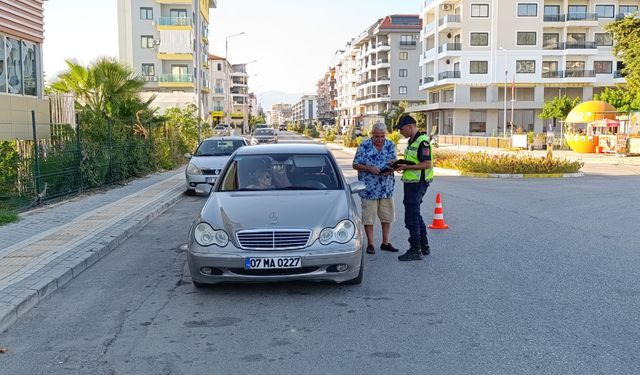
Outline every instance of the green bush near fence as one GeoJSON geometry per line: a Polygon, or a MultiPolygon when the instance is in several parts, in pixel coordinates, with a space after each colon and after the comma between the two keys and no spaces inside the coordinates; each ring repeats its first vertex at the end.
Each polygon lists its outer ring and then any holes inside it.
{"type": "Polygon", "coordinates": [[[498,155],[493,155],[481,152],[475,153],[461,153],[437,152],[435,155],[435,166],[438,167],[458,170],[463,172],[480,173],[509,174],[542,174],[565,173],[577,173],[584,164],[580,162],[556,158],[549,160],[545,158],[525,155],[510,155],[506,154],[498,155]]]}

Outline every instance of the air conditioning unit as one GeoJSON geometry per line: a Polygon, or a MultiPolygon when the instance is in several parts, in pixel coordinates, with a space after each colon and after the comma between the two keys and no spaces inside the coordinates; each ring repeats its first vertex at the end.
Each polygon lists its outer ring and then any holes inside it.
{"type": "Polygon", "coordinates": [[[153,39],[152,43],[155,47],[156,46],[160,44],[160,40],[154,39],[153,39]]]}
{"type": "Polygon", "coordinates": [[[444,4],[441,6],[442,10],[447,11],[453,10],[452,9],[452,5],[450,4],[444,4]]]}

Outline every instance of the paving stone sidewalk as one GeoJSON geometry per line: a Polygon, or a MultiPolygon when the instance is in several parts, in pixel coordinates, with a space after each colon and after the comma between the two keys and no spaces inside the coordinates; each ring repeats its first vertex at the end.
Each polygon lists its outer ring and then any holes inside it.
{"type": "Polygon", "coordinates": [[[22,214],[19,222],[0,227],[0,333],[14,323],[18,318],[44,298],[108,254],[121,243],[181,199],[184,188],[184,177],[181,171],[174,170],[134,181],[125,186],[77,197],[67,201],[47,206],[22,214]]]}

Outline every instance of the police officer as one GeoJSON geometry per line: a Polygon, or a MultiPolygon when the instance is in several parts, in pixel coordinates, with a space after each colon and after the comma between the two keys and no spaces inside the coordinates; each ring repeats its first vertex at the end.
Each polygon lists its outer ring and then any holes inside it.
{"type": "Polygon", "coordinates": [[[409,231],[409,238],[410,248],[406,253],[398,257],[399,261],[421,260],[423,255],[429,255],[430,251],[425,224],[421,215],[420,207],[434,174],[432,159],[432,151],[428,136],[418,131],[416,120],[409,115],[405,115],[400,118],[396,127],[403,136],[409,139],[404,156],[405,160],[415,163],[410,165],[401,165],[395,170],[402,171],[402,178],[404,189],[405,226],[409,231]]]}

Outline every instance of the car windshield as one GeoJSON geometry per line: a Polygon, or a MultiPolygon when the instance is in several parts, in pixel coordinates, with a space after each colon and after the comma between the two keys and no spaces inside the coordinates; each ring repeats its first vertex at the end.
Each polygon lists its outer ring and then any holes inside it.
{"type": "Polygon", "coordinates": [[[341,180],[334,164],[326,154],[272,154],[270,155],[236,155],[222,178],[222,183],[218,186],[219,191],[244,191],[267,190],[334,190],[343,189],[341,180]]]}
{"type": "Polygon", "coordinates": [[[274,133],[273,129],[257,129],[254,131],[254,135],[259,136],[270,136],[274,135],[274,133]]]}
{"type": "Polygon", "coordinates": [[[218,130],[226,130],[226,127],[219,125],[220,126],[216,126],[215,129],[218,130]]]}
{"type": "Polygon", "coordinates": [[[212,140],[204,140],[198,147],[194,155],[195,156],[223,156],[230,155],[237,149],[245,144],[243,140],[222,139],[212,140]]]}

